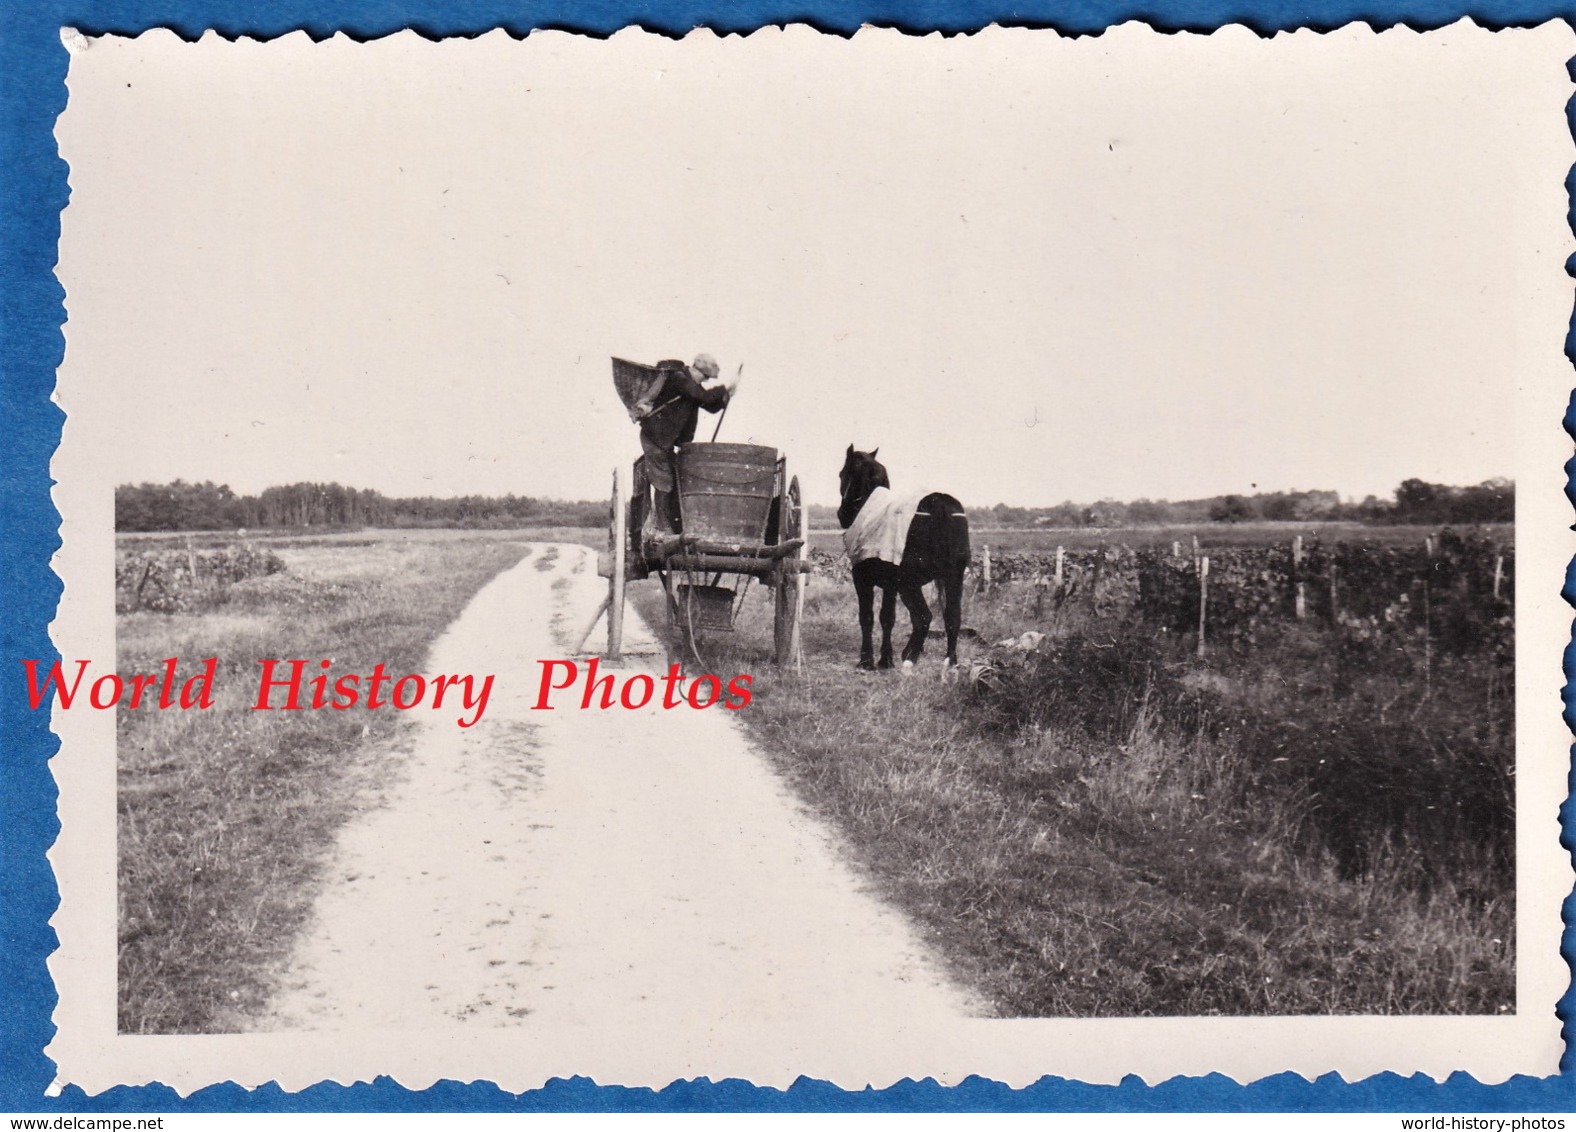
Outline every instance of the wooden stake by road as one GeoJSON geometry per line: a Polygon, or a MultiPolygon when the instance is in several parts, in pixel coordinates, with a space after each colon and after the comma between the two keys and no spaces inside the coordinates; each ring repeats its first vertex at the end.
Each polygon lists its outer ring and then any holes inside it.
{"type": "Polygon", "coordinates": [[[1305,619],[1306,613],[1306,606],[1305,583],[1302,577],[1303,545],[1302,535],[1294,537],[1293,548],[1294,574],[1296,578],[1295,589],[1295,617],[1299,620],[1305,619]]]}
{"type": "MultiPolygon", "coordinates": [[[[1063,585],[1064,577],[1064,569],[1065,551],[1063,546],[1058,546],[1056,552],[1054,582],[1057,590],[1060,591],[1063,585]]],[[[1497,582],[1496,584],[1496,597],[1497,595],[1497,582]]]]}
{"type": "Polygon", "coordinates": [[[1501,588],[1502,584],[1504,560],[1503,555],[1496,555],[1493,584],[1493,596],[1497,601],[1501,595],[1501,588]]]}
{"type": "Polygon", "coordinates": [[[1206,653],[1206,630],[1209,563],[1208,556],[1199,558],[1200,608],[1198,630],[1197,655],[1202,659],[1206,653]]]}
{"type": "Polygon", "coordinates": [[[1432,654],[1431,623],[1431,579],[1425,574],[1423,587],[1424,613],[1424,699],[1428,698],[1431,694],[1432,654]]]}
{"type": "Polygon", "coordinates": [[[982,572],[981,587],[982,591],[988,592],[992,583],[992,570],[990,550],[988,544],[983,547],[982,558],[982,572]]]}

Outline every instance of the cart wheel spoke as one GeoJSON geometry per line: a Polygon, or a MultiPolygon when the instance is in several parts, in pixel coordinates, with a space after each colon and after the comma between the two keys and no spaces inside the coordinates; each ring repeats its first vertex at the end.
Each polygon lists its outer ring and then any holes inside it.
{"type": "MultiPolygon", "coordinates": [[[[803,605],[805,581],[801,566],[805,551],[802,545],[792,554],[780,560],[773,574],[775,659],[778,666],[800,668],[802,664],[799,623],[803,605]]],[[[804,518],[799,484],[796,475],[789,482],[781,504],[780,541],[804,538],[804,518]]]]}

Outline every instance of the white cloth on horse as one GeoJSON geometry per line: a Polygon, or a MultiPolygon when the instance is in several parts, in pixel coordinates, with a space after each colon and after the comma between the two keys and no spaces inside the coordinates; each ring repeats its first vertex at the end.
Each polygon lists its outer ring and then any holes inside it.
{"type": "Polygon", "coordinates": [[[846,552],[853,563],[875,558],[900,566],[907,536],[922,499],[931,492],[921,489],[899,496],[887,487],[876,487],[843,535],[846,552]]]}

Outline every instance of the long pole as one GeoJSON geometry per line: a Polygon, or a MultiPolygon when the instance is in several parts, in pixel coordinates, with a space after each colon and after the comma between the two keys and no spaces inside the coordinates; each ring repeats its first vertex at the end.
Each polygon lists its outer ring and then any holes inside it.
{"type": "Polygon", "coordinates": [[[733,389],[730,393],[728,401],[720,415],[710,442],[715,442],[732,401],[734,395],[737,391],[739,381],[742,376],[743,363],[741,363],[737,370],[733,389]]]}
{"type": "Polygon", "coordinates": [[[609,611],[611,602],[611,593],[604,594],[595,613],[580,636],[574,650],[575,654],[582,653],[593,631],[601,620],[604,613],[609,611]]]}

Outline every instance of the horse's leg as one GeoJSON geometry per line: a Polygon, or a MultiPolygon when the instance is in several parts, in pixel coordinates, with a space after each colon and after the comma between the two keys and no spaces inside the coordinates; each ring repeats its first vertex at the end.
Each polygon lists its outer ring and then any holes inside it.
{"type": "Polygon", "coordinates": [[[866,576],[856,571],[854,579],[858,604],[858,612],[861,635],[861,647],[858,667],[862,669],[874,669],[874,661],[872,634],[874,623],[874,582],[866,576]]]}
{"type": "Polygon", "coordinates": [[[964,584],[963,570],[959,568],[951,571],[941,583],[941,591],[944,604],[942,611],[947,643],[947,665],[954,668],[958,663],[957,652],[957,642],[961,629],[961,613],[964,584]]]}
{"type": "Polygon", "coordinates": [[[882,635],[882,644],[878,668],[889,669],[893,667],[892,643],[892,634],[895,623],[895,595],[893,585],[882,586],[882,602],[880,616],[882,635]]]}
{"type": "Polygon", "coordinates": [[[912,630],[909,640],[902,653],[905,664],[912,664],[918,661],[923,651],[923,646],[933,617],[924,596],[922,583],[912,583],[903,586],[900,591],[903,601],[909,612],[912,630]]]}

